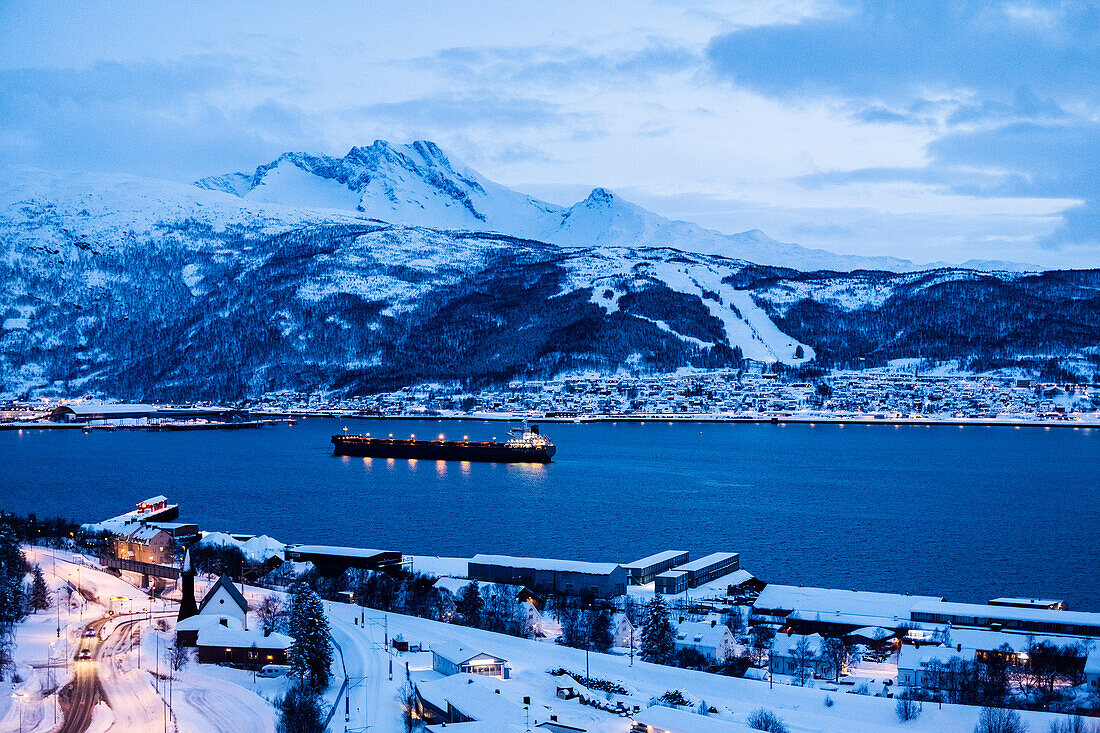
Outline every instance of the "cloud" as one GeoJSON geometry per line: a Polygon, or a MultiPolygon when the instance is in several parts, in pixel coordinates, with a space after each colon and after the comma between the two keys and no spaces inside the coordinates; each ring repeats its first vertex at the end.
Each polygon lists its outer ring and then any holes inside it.
{"type": "Polygon", "coordinates": [[[748,28],[713,38],[705,54],[715,75],[775,97],[830,97],[907,103],[932,93],[974,90],[983,97],[1009,97],[1021,86],[1045,90],[1056,98],[1084,96],[1096,103],[1100,86],[1095,70],[1100,67],[1100,7],[1093,3],[1071,3],[1045,8],[1044,22],[1038,23],[1018,5],[1003,6],[972,0],[947,4],[937,0],[883,0],[852,4],[842,11],[796,24],[748,28]]]}
{"type": "Polygon", "coordinates": [[[559,45],[503,46],[478,48],[460,47],[443,49],[428,57],[415,59],[412,63],[418,67],[450,78],[506,85],[523,84],[542,88],[613,83],[632,85],[644,84],[659,76],[678,73],[701,66],[702,58],[696,50],[675,42],[657,37],[650,37],[644,44],[594,53],[588,46],[563,44],[559,45]]]}
{"type": "Polygon", "coordinates": [[[347,111],[349,116],[403,125],[436,125],[444,127],[459,127],[487,125],[510,128],[536,128],[575,119],[579,115],[564,112],[559,105],[541,100],[480,92],[462,94],[446,93],[399,101],[370,104],[347,111]]]}

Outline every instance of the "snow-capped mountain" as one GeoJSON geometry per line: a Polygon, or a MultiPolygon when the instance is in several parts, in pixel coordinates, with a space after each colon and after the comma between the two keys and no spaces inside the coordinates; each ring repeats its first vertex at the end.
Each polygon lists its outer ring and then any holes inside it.
{"type": "MultiPolygon", "coordinates": [[[[380,140],[367,147],[354,147],[344,158],[289,152],[249,173],[234,173],[200,179],[195,186],[230,193],[245,200],[342,210],[354,210],[389,223],[437,228],[488,231],[571,247],[668,247],[695,253],[715,254],[756,263],[809,271],[820,270],[849,271],[860,269],[903,271],[927,269],[900,258],[842,255],[774,240],[757,229],[729,235],[688,222],[671,220],[626,201],[607,189],[595,188],[586,199],[567,208],[544,202],[491,181],[426,140],[397,146],[380,140]]],[[[991,269],[978,264],[975,269],[991,269]]]]}
{"type": "MultiPolygon", "coordinates": [[[[236,192],[123,176],[68,175],[20,170],[0,175],[0,395],[68,394],[93,388],[121,398],[236,399],[281,389],[358,393],[430,380],[497,380],[526,375],[547,376],[575,370],[670,372],[682,367],[733,368],[748,360],[797,366],[813,360],[826,366],[872,366],[894,358],[973,359],[984,365],[1065,358],[1092,363],[1100,337],[1100,271],[1028,274],[950,269],[919,273],[807,273],[667,247],[619,246],[613,238],[588,246],[568,246],[480,231],[395,224],[377,219],[378,212],[273,203],[250,197],[244,179],[222,180],[236,192]]],[[[583,227],[582,201],[561,223],[583,227]]],[[[613,197],[597,192],[589,203],[619,208],[613,197]]],[[[423,188],[425,207],[445,200],[423,188]]]]}

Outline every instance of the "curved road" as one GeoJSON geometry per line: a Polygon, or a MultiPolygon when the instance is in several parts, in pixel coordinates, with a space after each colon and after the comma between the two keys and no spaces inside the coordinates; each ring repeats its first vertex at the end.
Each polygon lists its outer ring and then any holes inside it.
{"type": "Polygon", "coordinates": [[[62,702],[63,722],[59,733],[81,733],[90,727],[95,706],[102,697],[97,672],[98,658],[101,652],[101,642],[99,638],[102,628],[107,622],[107,618],[100,618],[90,624],[96,629],[97,635],[95,639],[82,639],[81,648],[93,648],[93,660],[74,660],[74,677],[68,688],[68,694],[63,696],[62,702]]]}

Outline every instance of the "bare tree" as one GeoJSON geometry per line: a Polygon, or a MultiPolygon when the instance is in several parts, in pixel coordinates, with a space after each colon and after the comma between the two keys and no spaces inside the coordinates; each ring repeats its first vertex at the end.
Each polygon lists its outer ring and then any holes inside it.
{"type": "Polygon", "coordinates": [[[167,663],[170,669],[176,672],[181,671],[190,662],[191,656],[191,650],[185,646],[181,646],[175,639],[165,647],[165,655],[167,663]]]}
{"type": "Polygon", "coordinates": [[[263,629],[265,633],[272,633],[280,626],[285,616],[285,608],[282,602],[273,594],[267,594],[262,599],[256,609],[256,614],[260,621],[263,629]]]}
{"type": "Polygon", "coordinates": [[[809,636],[802,635],[792,650],[792,655],[796,663],[796,668],[794,676],[796,683],[800,686],[805,686],[811,674],[811,665],[818,659],[811,642],[809,636]]]}
{"type": "Polygon", "coordinates": [[[838,681],[843,670],[848,666],[850,658],[850,649],[840,637],[826,637],[821,644],[821,654],[822,660],[828,662],[833,669],[834,677],[834,681],[838,681]]]}
{"type": "Polygon", "coordinates": [[[403,733],[413,733],[420,729],[420,721],[417,709],[416,697],[411,684],[407,683],[398,690],[397,697],[401,711],[402,729],[403,733]]]}
{"type": "Polygon", "coordinates": [[[919,717],[922,711],[922,703],[913,696],[911,689],[907,688],[901,694],[897,700],[895,711],[900,722],[907,722],[919,717]]]}

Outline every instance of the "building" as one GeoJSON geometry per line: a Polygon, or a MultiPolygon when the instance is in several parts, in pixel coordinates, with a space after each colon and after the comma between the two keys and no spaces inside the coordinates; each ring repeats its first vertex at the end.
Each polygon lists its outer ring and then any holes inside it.
{"type": "Polygon", "coordinates": [[[1085,662],[1084,670],[1085,684],[1088,690],[1095,694],[1100,694],[1100,646],[1094,646],[1089,652],[1085,662]]]}
{"type": "Polygon", "coordinates": [[[685,592],[688,588],[688,583],[689,575],[686,571],[676,570],[669,570],[657,575],[654,580],[656,593],[667,595],[674,595],[685,592]]]}
{"type": "MultiPolygon", "coordinates": [[[[287,663],[288,651],[293,643],[291,637],[276,632],[266,633],[260,630],[252,631],[245,630],[234,624],[231,618],[223,617],[215,623],[205,623],[197,632],[196,645],[198,662],[203,663],[229,664],[250,669],[258,669],[268,664],[282,665],[287,663]]],[[[204,619],[202,615],[193,618],[204,619]]]]}
{"type": "Polygon", "coordinates": [[[676,653],[686,650],[692,650],[716,663],[723,663],[735,654],[736,646],[734,638],[728,627],[712,619],[708,621],[693,622],[683,621],[677,626],[675,644],[676,653]]]}
{"type": "Polygon", "coordinates": [[[1012,630],[1032,633],[1061,634],[1088,637],[1100,637],[1100,613],[989,605],[945,602],[940,599],[926,599],[911,607],[910,619],[915,622],[941,624],[954,626],[986,628],[992,630],[1012,630]]]}
{"type": "Polygon", "coordinates": [[[717,552],[682,565],[677,566],[673,569],[688,573],[688,588],[695,588],[718,578],[731,574],[739,569],[739,553],[717,552]]]}
{"type": "Polygon", "coordinates": [[[613,615],[611,623],[613,640],[613,645],[617,647],[630,649],[632,645],[636,647],[640,645],[640,635],[636,633],[635,628],[625,613],[618,612],[613,615]]]}
{"type": "Polygon", "coordinates": [[[362,569],[380,571],[392,571],[400,569],[402,561],[401,552],[349,547],[318,545],[300,545],[286,548],[284,554],[286,560],[297,562],[312,562],[320,574],[327,577],[337,577],[349,569],[362,569]]]}
{"type": "Polygon", "coordinates": [[[414,693],[417,715],[427,726],[447,724],[447,731],[455,724],[481,723],[469,729],[477,731],[509,733],[514,730],[523,731],[526,723],[533,727],[556,718],[552,712],[551,704],[538,698],[530,688],[509,680],[501,680],[479,675],[461,673],[437,679],[417,681],[414,686],[414,693]]]}
{"type": "Polygon", "coordinates": [[[594,597],[609,599],[626,593],[627,571],[620,565],[613,563],[599,563],[565,560],[533,558],[520,558],[507,556],[478,554],[470,560],[468,573],[471,579],[480,581],[525,586],[539,593],[548,592],[575,596],[590,595],[594,597]]]}
{"type": "Polygon", "coordinates": [[[898,686],[918,688],[937,689],[939,682],[938,668],[949,663],[951,657],[961,657],[971,661],[974,657],[974,650],[961,651],[956,648],[937,645],[903,645],[898,654],[897,666],[898,670],[898,686]]]}
{"type": "Polygon", "coordinates": [[[688,562],[691,555],[685,551],[679,551],[667,550],[622,566],[627,570],[630,583],[636,585],[643,585],[653,582],[656,575],[688,562]]]}
{"type": "Polygon", "coordinates": [[[918,603],[943,600],[935,597],[770,584],[760,593],[753,605],[750,624],[769,624],[778,629],[805,634],[819,633],[828,636],[839,636],[867,626],[877,626],[897,631],[909,625],[911,611],[918,603]]]}
{"type": "Polygon", "coordinates": [[[175,565],[175,539],[171,533],[158,527],[143,524],[127,529],[114,537],[114,557],[121,559],[135,560],[139,562],[160,565],[175,565]]]}
{"type": "Polygon", "coordinates": [[[433,670],[445,676],[461,674],[469,674],[506,679],[508,675],[507,664],[506,660],[486,653],[464,647],[453,643],[446,642],[433,645],[431,650],[433,658],[433,670]]]}
{"type": "MultiPolygon", "coordinates": [[[[823,656],[823,638],[818,634],[805,635],[793,634],[777,634],[772,641],[769,668],[773,674],[797,675],[800,663],[816,677],[830,679],[836,677],[833,663],[823,656]],[[806,658],[801,659],[797,647],[804,638],[806,642],[806,658]]],[[[841,669],[839,674],[845,674],[847,670],[841,669]]]]}
{"type": "Polygon", "coordinates": [[[1037,599],[1014,597],[1003,597],[992,599],[988,602],[989,605],[1025,608],[1034,608],[1052,610],[1067,610],[1065,601],[1061,599],[1037,599]]]}

